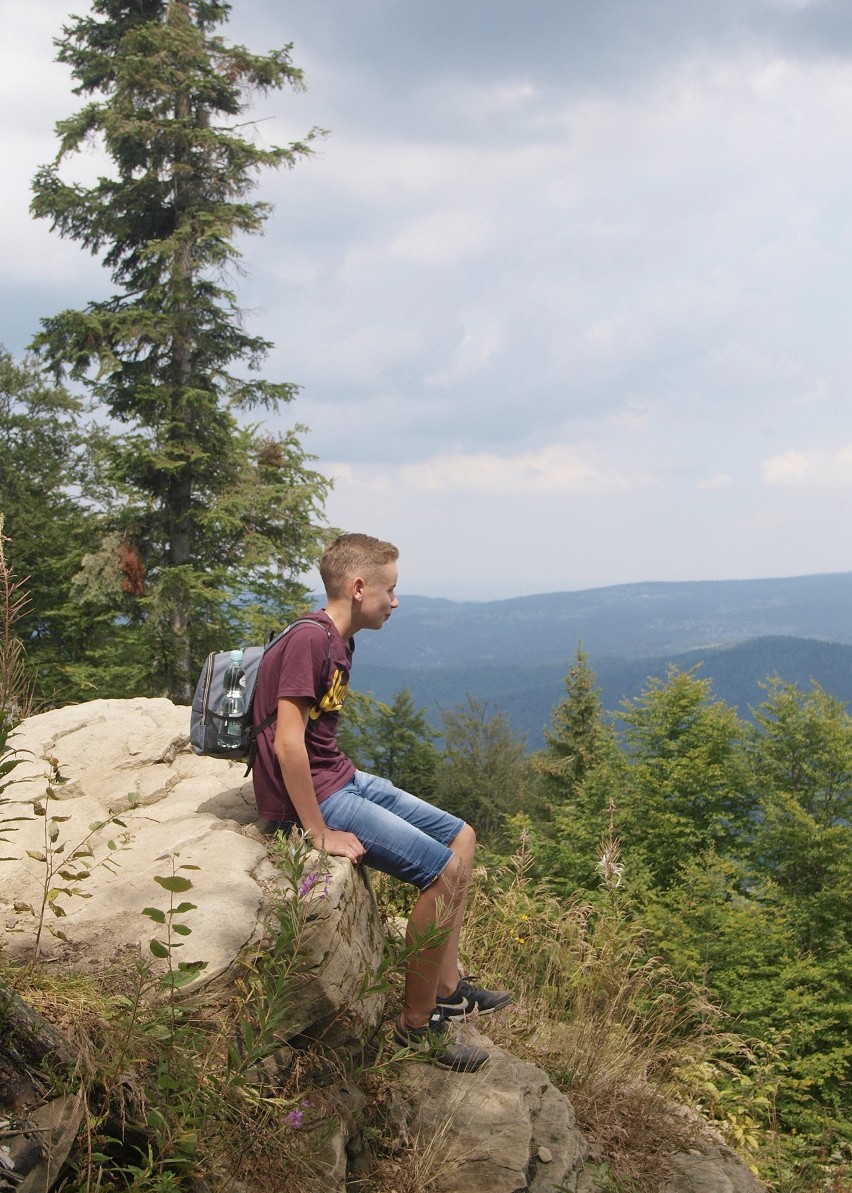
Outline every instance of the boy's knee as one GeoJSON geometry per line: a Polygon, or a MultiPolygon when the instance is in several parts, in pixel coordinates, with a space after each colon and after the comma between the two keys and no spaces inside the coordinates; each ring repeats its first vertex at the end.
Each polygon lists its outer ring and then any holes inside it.
{"type": "Polygon", "coordinates": [[[461,852],[472,853],[476,844],[476,835],[474,829],[469,824],[464,823],[460,831],[451,843],[451,847],[455,847],[461,852]]]}
{"type": "Polygon", "coordinates": [[[455,852],[436,880],[436,889],[442,890],[454,903],[463,898],[470,875],[470,870],[465,857],[460,852],[455,852]]]}

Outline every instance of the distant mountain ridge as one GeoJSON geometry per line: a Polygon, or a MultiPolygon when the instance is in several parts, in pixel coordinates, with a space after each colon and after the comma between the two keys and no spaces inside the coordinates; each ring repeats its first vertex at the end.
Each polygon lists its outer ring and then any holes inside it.
{"type": "Polygon", "coordinates": [[[700,664],[700,675],[713,680],[714,693],[744,714],[764,698],[759,683],[772,674],[806,687],[814,679],[843,700],[852,700],[852,572],[769,580],[642,583],[564,593],[543,594],[494,602],[462,602],[402,595],[399,609],[381,633],[359,634],[353,686],[388,701],[405,686],[437,726],[441,708],[451,707],[471,695],[501,709],[517,733],[526,735],[531,749],[540,746],[554,706],[564,696],[564,678],[581,643],[597,676],[605,707],[614,712],[625,698],[638,695],[651,675],[664,676],[669,662],[685,670],[700,664]]]}

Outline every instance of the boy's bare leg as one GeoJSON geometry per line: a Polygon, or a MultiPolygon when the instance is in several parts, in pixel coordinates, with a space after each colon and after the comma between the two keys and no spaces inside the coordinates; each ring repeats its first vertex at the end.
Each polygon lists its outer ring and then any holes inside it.
{"type": "Polygon", "coordinates": [[[476,841],[474,830],[466,824],[450,845],[451,850],[459,853],[464,880],[463,887],[456,905],[450,931],[445,947],[443,962],[439,976],[436,991],[437,996],[448,996],[456,990],[459,980],[459,943],[466,909],[476,841]]]}
{"type": "Polygon", "coordinates": [[[450,845],[454,856],[436,880],[420,894],[412,910],[406,937],[408,944],[437,927],[449,933],[440,943],[417,951],[409,958],[406,973],[403,1019],[405,1026],[412,1028],[424,1025],[434,1011],[438,992],[445,995],[454,992],[458,982],[458,947],[473,860],[476,837],[470,826],[465,825],[450,845]]]}

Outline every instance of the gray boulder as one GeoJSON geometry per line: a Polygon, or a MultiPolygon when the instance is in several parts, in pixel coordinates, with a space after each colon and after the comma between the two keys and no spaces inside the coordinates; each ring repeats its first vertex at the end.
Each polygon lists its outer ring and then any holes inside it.
{"type": "Polygon", "coordinates": [[[438,1193],[507,1193],[556,1193],[561,1190],[574,1190],[588,1148],[576,1127],[571,1101],[554,1087],[546,1073],[494,1046],[488,1038],[467,1027],[464,1036],[490,1052],[490,1062],[474,1075],[452,1073],[415,1061],[403,1065],[394,1096],[400,1137],[414,1142],[429,1181],[428,1187],[438,1193]]]}
{"type": "Polygon", "coordinates": [[[765,1186],[754,1177],[744,1162],[729,1148],[720,1144],[708,1144],[705,1150],[676,1155],[671,1158],[670,1173],[662,1189],[662,1193],[765,1193],[765,1186]]]}

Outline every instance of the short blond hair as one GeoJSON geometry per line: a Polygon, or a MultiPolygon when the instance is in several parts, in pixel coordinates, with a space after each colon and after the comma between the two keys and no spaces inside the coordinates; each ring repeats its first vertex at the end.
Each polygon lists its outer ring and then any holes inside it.
{"type": "Polygon", "coordinates": [[[360,573],[366,578],[377,569],[397,560],[400,552],[393,544],[362,533],[347,533],[339,536],[326,547],[318,567],[328,598],[335,599],[344,595],[347,581],[360,573]]]}

